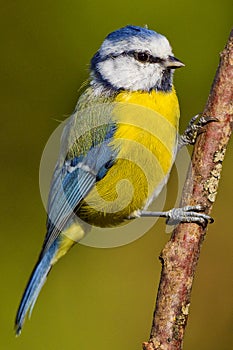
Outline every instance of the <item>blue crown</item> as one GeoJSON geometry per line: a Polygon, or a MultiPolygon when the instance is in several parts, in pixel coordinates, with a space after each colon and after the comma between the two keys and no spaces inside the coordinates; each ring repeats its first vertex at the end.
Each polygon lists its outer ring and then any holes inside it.
{"type": "Polygon", "coordinates": [[[155,31],[147,29],[146,27],[142,27],[130,25],[128,25],[115,31],[110,33],[106,38],[107,39],[113,42],[115,41],[119,41],[119,39],[123,39],[135,36],[137,36],[145,39],[146,38],[157,35],[157,34],[155,31]]]}

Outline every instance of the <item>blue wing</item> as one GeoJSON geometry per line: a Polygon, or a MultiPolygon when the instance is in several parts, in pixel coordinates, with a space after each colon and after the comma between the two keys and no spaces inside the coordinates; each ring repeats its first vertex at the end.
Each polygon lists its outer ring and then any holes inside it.
{"type": "Polygon", "coordinates": [[[116,129],[115,125],[111,124],[106,130],[104,141],[98,144],[94,143],[87,153],[84,155],[80,155],[70,159],[65,159],[63,164],[58,163],[55,169],[52,181],[48,203],[47,232],[40,258],[42,258],[59,235],[64,229],[70,225],[75,216],[75,212],[82,201],[97,182],[105,176],[108,170],[113,164],[116,157],[116,151],[112,149],[109,144],[116,129]]]}

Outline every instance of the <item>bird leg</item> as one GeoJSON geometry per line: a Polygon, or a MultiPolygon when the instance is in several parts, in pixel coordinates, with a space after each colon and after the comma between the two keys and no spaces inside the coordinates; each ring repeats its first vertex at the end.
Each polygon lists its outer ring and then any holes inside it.
{"type": "Polygon", "coordinates": [[[166,223],[170,225],[179,224],[177,223],[183,222],[190,223],[207,224],[208,222],[213,223],[214,221],[212,217],[206,214],[199,212],[204,210],[203,206],[199,205],[191,206],[189,205],[182,208],[174,208],[168,211],[160,212],[156,212],[140,210],[133,214],[130,218],[141,217],[163,217],[167,218],[166,223]]]}

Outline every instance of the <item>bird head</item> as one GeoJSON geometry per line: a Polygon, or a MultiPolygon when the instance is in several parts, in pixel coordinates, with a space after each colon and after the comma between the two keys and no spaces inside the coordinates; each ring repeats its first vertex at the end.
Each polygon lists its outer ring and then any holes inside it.
{"type": "Polygon", "coordinates": [[[162,91],[170,91],[172,88],[172,79],[174,70],[185,65],[173,55],[171,47],[166,37],[154,31],[144,28],[136,26],[127,26],[113,32],[108,35],[97,52],[91,60],[91,84],[93,87],[107,89],[115,91],[123,90],[134,91],[149,91],[153,90],[162,91]]]}

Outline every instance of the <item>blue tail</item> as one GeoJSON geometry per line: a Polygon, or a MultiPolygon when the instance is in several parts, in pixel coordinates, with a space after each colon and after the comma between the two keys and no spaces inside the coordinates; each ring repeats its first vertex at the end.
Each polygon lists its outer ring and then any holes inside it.
{"type": "Polygon", "coordinates": [[[41,289],[46,281],[46,278],[52,266],[51,262],[56,252],[54,245],[52,245],[42,258],[39,259],[32,273],[20,303],[17,313],[15,323],[15,329],[16,335],[20,334],[26,316],[29,311],[29,317],[30,317],[34,306],[41,289]]]}

